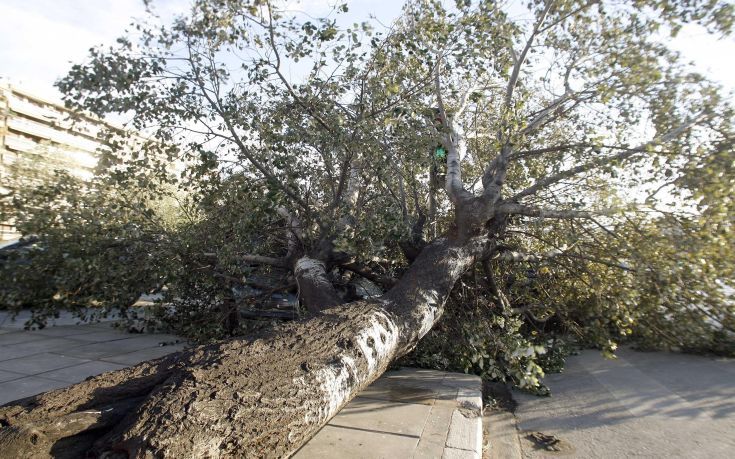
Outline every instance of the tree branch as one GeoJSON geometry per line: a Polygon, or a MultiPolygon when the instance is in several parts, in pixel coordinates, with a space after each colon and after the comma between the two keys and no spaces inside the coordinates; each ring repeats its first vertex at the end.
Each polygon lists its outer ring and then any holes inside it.
{"type": "Polygon", "coordinates": [[[371,281],[387,290],[394,286],[396,282],[395,279],[377,274],[368,268],[355,262],[352,262],[339,265],[343,268],[371,281]]]}
{"type": "Polygon", "coordinates": [[[544,209],[536,207],[526,206],[511,202],[505,202],[496,207],[496,214],[510,214],[541,218],[564,219],[569,219],[590,218],[597,215],[607,215],[612,211],[582,211],[568,210],[544,209]]]}
{"type": "Polygon", "coordinates": [[[438,65],[434,75],[435,89],[439,112],[442,124],[447,132],[444,136],[444,143],[447,149],[447,170],[445,182],[445,188],[450,199],[456,206],[462,198],[469,194],[463,187],[461,172],[461,155],[459,150],[464,140],[454,127],[452,122],[448,116],[444,105],[441,93],[441,84],[439,72],[439,67],[438,65]]]}
{"type": "Polygon", "coordinates": [[[308,209],[307,205],[290,187],[285,184],[280,182],[268,169],[255,158],[239,136],[218,101],[212,99],[202,79],[199,67],[194,61],[192,51],[191,42],[187,39],[188,56],[188,60],[195,75],[197,84],[201,91],[202,95],[207,101],[211,107],[220,117],[225,126],[232,136],[230,140],[234,142],[245,158],[261,173],[265,176],[268,181],[280,189],[295,202],[304,209],[308,209]]]}
{"type": "Polygon", "coordinates": [[[551,0],[547,0],[545,7],[535,24],[531,34],[528,39],[519,57],[515,59],[515,63],[506,89],[505,102],[505,107],[510,109],[514,89],[518,80],[521,68],[525,62],[529,51],[547,16],[553,2],[551,0]]]}
{"type": "Polygon", "coordinates": [[[624,148],[617,154],[596,159],[580,165],[571,169],[566,170],[539,180],[531,186],[521,191],[507,200],[510,201],[517,201],[524,197],[532,195],[544,188],[565,179],[593,169],[600,166],[605,165],[618,160],[624,160],[638,153],[647,152],[649,148],[656,145],[665,143],[675,138],[706,117],[705,113],[701,113],[687,122],[665,134],[635,148],[624,148]]]}

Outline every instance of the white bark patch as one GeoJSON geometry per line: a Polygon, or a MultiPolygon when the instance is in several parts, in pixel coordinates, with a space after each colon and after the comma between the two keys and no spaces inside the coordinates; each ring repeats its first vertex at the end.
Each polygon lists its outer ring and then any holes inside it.
{"type": "MultiPolygon", "coordinates": [[[[355,390],[366,381],[370,380],[387,365],[396,349],[398,342],[398,328],[392,319],[382,311],[374,311],[370,325],[357,333],[355,338],[358,346],[367,365],[367,373],[361,372],[354,357],[346,353],[341,354],[338,358],[338,362],[318,370],[316,377],[320,390],[324,395],[323,404],[319,411],[317,423],[324,422],[336,414],[345,403],[350,400],[355,390]]],[[[315,420],[308,414],[305,421],[312,424],[315,420]]]]}
{"type": "Polygon", "coordinates": [[[421,326],[419,332],[419,339],[426,335],[430,331],[437,319],[438,307],[434,306],[430,304],[426,304],[422,309],[422,319],[421,326]]]}
{"type": "Polygon", "coordinates": [[[296,263],[294,270],[295,275],[301,277],[317,281],[321,280],[321,276],[325,273],[325,267],[324,263],[318,260],[306,257],[301,257],[296,263]]]}
{"type": "Polygon", "coordinates": [[[339,363],[335,365],[331,365],[318,371],[317,380],[320,384],[320,389],[325,396],[324,403],[319,409],[318,422],[325,422],[337,413],[340,408],[348,401],[352,392],[358,383],[358,371],[354,360],[351,356],[345,355],[339,356],[339,363]]]}
{"type": "Polygon", "coordinates": [[[382,311],[374,311],[375,316],[370,327],[361,331],[356,337],[357,343],[365,358],[368,365],[368,373],[371,375],[392,356],[396,349],[398,341],[398,328],[390,317],[382,311]]]}

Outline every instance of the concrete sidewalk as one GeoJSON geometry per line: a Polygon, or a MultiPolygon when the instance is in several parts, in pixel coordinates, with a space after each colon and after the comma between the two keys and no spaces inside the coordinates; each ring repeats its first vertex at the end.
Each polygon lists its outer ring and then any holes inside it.
{"type": "Polygon", "coordinates": [[[518,403],[516,411],[521,449],[524,457],[535,458],[559,456],[585,458],[735,458],[735,360],[660,352],[646,353],[623,349],[616,360],[605,360],[597,351],[583,351],[579,355],[570,357],[564,373],[549,376],[546,381],[552,392],[552,397],[537,397],[516,391],[514,397],[518,403]],[[562,452],[548,451],[527,436],[535,431],[561,439],[562,452]]]}
{"type": "Polygon", "coordinates": [[[387,372],[352,401],[293,457],[297,459],[344,459],[415,458],[480,459],[482,451],[481,381],[477,376],[421,369],[401,368],[400,370],[387,372]]]}
{"type": "Polygon", "coordinates": [[[110,322],[76,325],[78,319],[69,314],[62,314],[60,318],[53,320],[51,326],[37,331],[23,331],[23,324],[30,315],[25,311],[13,322],[7,312],[0,311],[0,404],[81,381],[87,377],[128,366],[182,349],[184,345],[177,336],[161,334],[130,334],[112,328],[110,322]]]}

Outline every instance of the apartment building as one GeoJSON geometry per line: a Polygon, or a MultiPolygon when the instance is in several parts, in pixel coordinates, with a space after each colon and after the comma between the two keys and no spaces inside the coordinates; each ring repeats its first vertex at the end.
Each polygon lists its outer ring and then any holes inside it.
{"type": "MultiPolygon", "coordinates": [[[[98,149],[103,146],[98,140],[98,134],[107,123],[85,115],[74,114],[62,105],[44,99],[10,84],[0,82],[0,197],[8,198],[13,191],[10,187],[19,183],[30,185],[39,177],[41,172],[62,169],[84,179],[91,177],[98,160],[98,149]]],[[[19,236],[15,230],[12,221],[1,221],[0,226],[0,241],[12,240],[19,236]]]]}

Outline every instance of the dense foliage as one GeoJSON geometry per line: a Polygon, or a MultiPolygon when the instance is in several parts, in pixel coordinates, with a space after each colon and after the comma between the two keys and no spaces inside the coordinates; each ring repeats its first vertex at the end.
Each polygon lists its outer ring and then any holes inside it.
{"type": "Polygon", "coordinates": [[[2,305],[50,313],[61,308],[127,308],[140,293],[164,293],[157,312],[144,315],[196,339],[218,338],[270,325],[271,319],[241,320],[239,310],[258,310],[277,293],[299,294],[288,260],[295,240],[303,253],[322,254],[335,289],[345,301],[362,294],[355,286],[363,276],[385,289],[403,273],[425,241],[455,231],[452,202],[443,190],[447,163],[442,137],[450,124],[452,139],[462,139],[462,178],[473,193],[502,156],[507,163],[502,195],[509,219],[498,236],[502,249],[466,274],[450,300],[445,319],[408,359],[423,365],[464,370],[533,387],[546,369],[560,368],[559,357],[572,342],[614,352],[617,343],[631,338],[648,347],[733,353],[734,307],[727,290],[733,281],[735,190],[732,111],[721,91],[665,47],[666,37],[692,21],[720,34],[730,34],[734,7],[717,1],[605,2],[548,1],[507,8],[494,2],[408,1],[404,15],[387,28],[370,22],[352,24],[348,6],[342,4],[321,20],[258,0],[196,0],[190,13],[168,26],[137,22],[113,48],[96,50],[59,82],[70,106],[104,116],[114,113],[132,115],[127,131],[110,131],[95,180],[84,185],[61,173],[43,185],[14,195],[12,209],[22,233],[38,237],[36,246],[3,262],[0,278],[2,305]],[[516,22],[519,11],[533,20],[516,22]]]}

